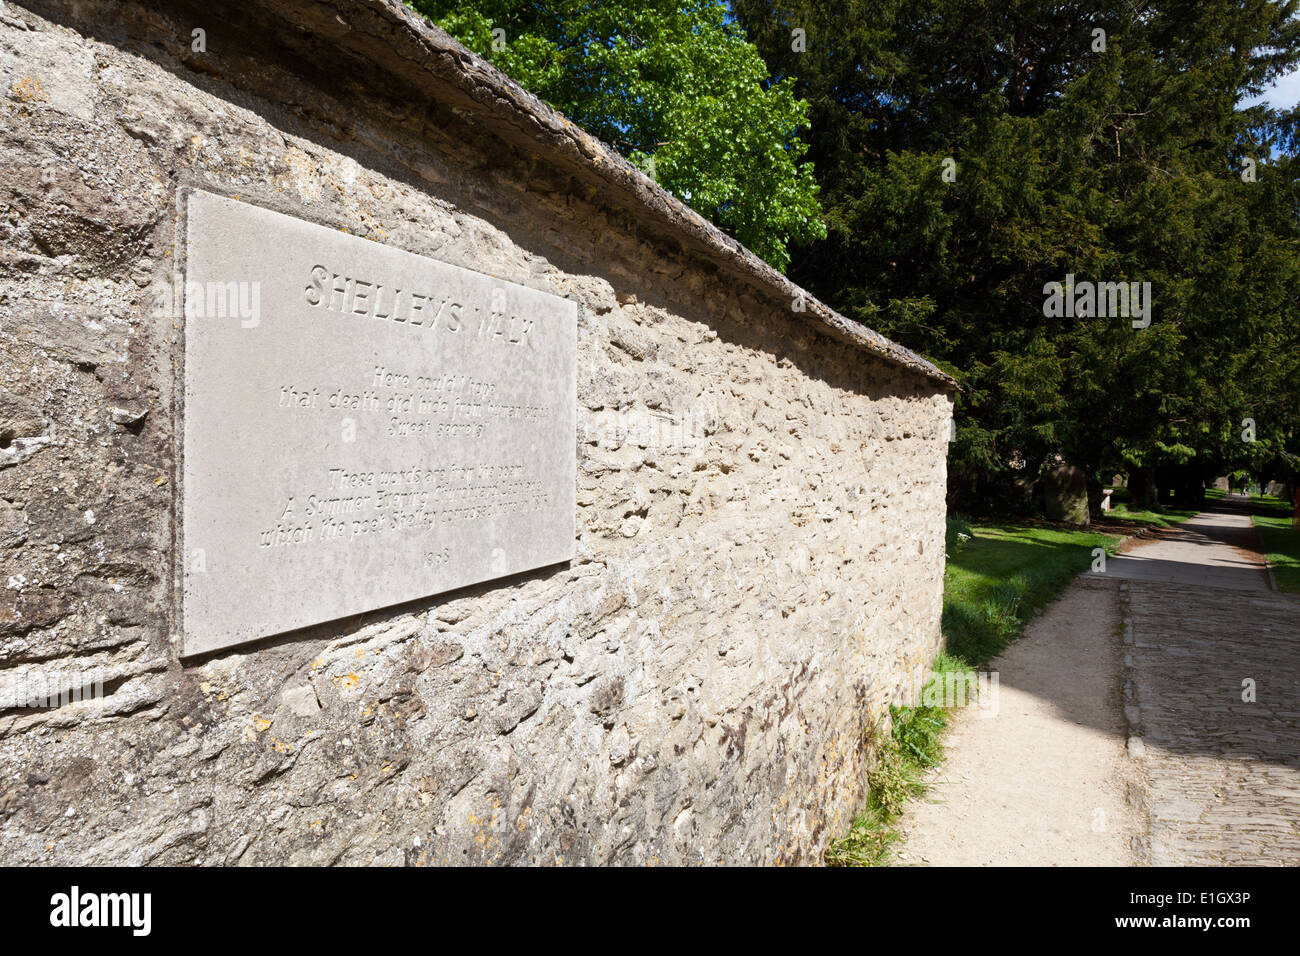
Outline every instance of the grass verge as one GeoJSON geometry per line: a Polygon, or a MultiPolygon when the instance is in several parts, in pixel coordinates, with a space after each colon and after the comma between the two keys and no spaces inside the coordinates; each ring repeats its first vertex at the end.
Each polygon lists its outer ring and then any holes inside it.
{"type": "MultiPolygon", "coordinates": [[[[945,575],[942,626],[946,649],[935,662],[931,683],[952,672],[969,672],[983,667],[1022,632],[1029,619],[1058,594],[1076,575],[1092,566],[1096,547],[1113,556],[1123,538],[1118,536],[1039,523],[1006,523],[969,525],[957,518],[949,523],[949,554],[945,575]]],[[[942,736],[949,714],[942,706],[891,706],[892,730],[869,742],[874,758],[866,810],[856,818],[848,833],[828,846],[823,860],[830,866],[878,866],[890,863],[899,834],[897,825],[907,800],[921,794],[923,773],[942,759],[942,736]]]]}
{"type": "MultiPolygon", "coordinates": [[[[1187,521],[1205,509],[1186,509],[1163,506],[1159,506],[1149,509],[1131,509],[1128,498],[1129,492],[1127,488],[1116,488],[1112,495],[1113,509],[1105,516],[1111,520],[1151,527],[1171,527],[1187,521]]],[[[1207,502],[1217,497],[1222,498],[1223,492],[1208,491],[1207,502]]]]}
{"type": "Polygon", "coordinates": [[[1262,542],[1264,551],[1279,590],[1292,593],[1300,593],[1300,529],[1292,529],[1292,508],[1283,500],[1272,496],[1261,495],[1252,497],[1252,519],[1262,542]]]}

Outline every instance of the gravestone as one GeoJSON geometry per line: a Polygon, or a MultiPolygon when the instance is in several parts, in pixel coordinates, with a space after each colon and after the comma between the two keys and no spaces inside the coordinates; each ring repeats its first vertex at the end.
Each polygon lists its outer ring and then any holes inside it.
{"type": "Polygon", "coordinates": [[[1213,487],[1214,489],[1226,492],[1230,490],[1229,479],[1226,477],[1219,477],[1214,480],[1213,487]]]}
{"type": "Polygon", "coordinates": [[[571,301],[223,197],[191,190],[186,197],[185,386],[182,501],[184,654],[196,654],[568,560],[574,555],[576,482],[575,417],[576,304],[571,301]]]}
{"type": "Polygon", "coordinates": [[[1044,503],[1047,519],[1087,526],[1090,520],[1088,505],[1086,476],[1084,470],[1077,466],[1061,463],[1049,467],[1043,474],[1044,503]]]}

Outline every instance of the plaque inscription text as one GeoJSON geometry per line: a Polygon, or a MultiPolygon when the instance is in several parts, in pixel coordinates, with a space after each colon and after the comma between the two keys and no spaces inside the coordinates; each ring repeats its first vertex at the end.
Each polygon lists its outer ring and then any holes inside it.
{"type": "Polygon", "coordinates": [[[183,654],[192,655],[572,559],[576,488],[575,419],[576,306],[572,301],[196,189],[186,195],[184,304],[185,390],[181,496],[183,654]]]}

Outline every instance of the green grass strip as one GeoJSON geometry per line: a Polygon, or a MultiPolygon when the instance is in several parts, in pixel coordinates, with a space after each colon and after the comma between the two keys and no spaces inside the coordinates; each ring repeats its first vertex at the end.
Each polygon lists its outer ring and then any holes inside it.
{"type": "Polygon", "coordinates": [[[1300,530],[1292,527],[1292,507],[1283,500],[1272,496],[1259,495],[1252,498],[1255,513],[1251,516],[1262,541],[1264,551],[1279,590],[1292,593],[1300,593],[1300,530]]]}

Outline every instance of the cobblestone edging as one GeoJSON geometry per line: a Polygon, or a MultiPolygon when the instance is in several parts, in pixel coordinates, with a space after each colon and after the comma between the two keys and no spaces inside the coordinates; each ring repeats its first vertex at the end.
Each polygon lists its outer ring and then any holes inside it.
{"type": "MultiPolygon", "coordinates": [[[[1262,547],[1260,552],[1271,591],[1281,593],[1281,590],[1278,585],[1272,564],[1268,559],[1267,554],[1262,547]]],[[[1252,515],[1252,527],[1255,527],[1254,522],[1252,515]]]]}
{"type": "Polygon", "coordinates": [[[1145,833],[1133,837],[1134,865],[1148,865],[1150,861],[1150,809],[1147,799],[1148,783],[1143,762],[1146,750],[1142,734],[1142,716],[1134,665],[1133,650],[1135,644],[1130,581],[1119,581],[1116,590],[1116,599],[1121,621],[1121,644],[1122,705],[1126,728],[1126,751],[1131,762],[1127,791],[1128,802],[1136,808],[1146,821],[1145,833]]]}

